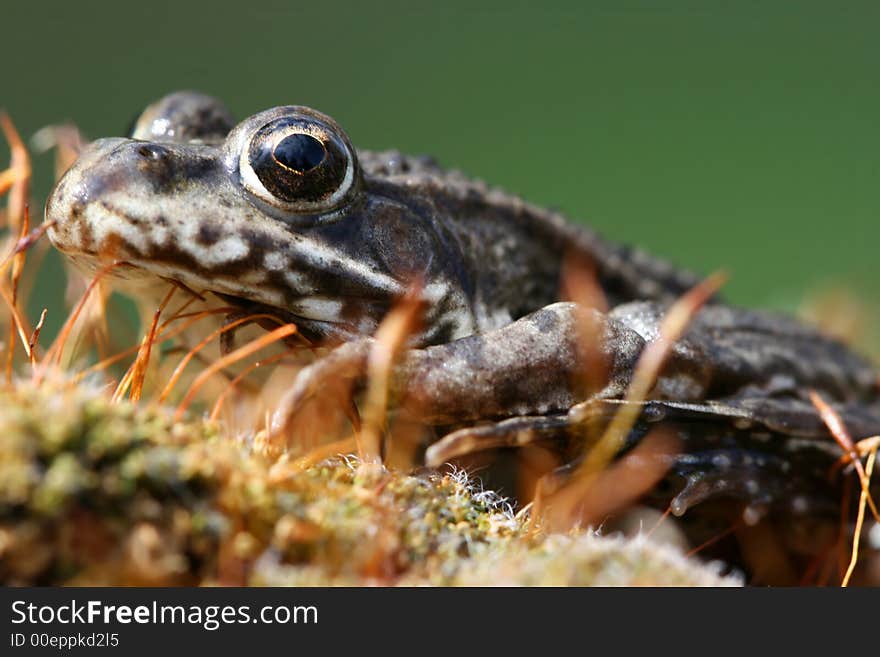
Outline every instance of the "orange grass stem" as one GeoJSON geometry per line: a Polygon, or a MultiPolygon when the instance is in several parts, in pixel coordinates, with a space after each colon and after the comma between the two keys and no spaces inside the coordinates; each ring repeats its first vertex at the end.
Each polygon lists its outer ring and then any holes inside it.
{"type": "Polygon", "coordinates": [[[136,366],[130,398],[134,401],[139,400],[141,396],[145,377],[153,345],[156,339],[158,325],[161,314],[170,302],[177,289],[175,286],[170,286],[170,288],[160,305],[155,312],[149,330],[143,339],[141,348],[135,361],[136,366]]]}
{"type": "Polygon", "coordinates": [[[9,171],[15,172],[10,175],[7,189],[9,190],[8,211],[8,219],[11,229],[16,230],[24,215],[29,193],[32,169],[29,154],[18,132],[10,118],[4,111],[0,110],[0,127],[9,145],[11,154],[9,171]]]}
{"type": "Polygon", "coordinates": [[[176,409],[174,417],[175,421],[179,421],[195,397],[198,391],[210,377],[225,367],[246,357],[262,348],[297,333],[298,328],[293,324],[286,324],[266,334],[261,336],[212,363],[209,367],[200,373],[193,382],[184,398],[176,409]]]}
{"type": "MultiPolygon", "coordinates": [[[[860,536],[864,520],[866,503],[869,494],[866,488],[862,488],[853,540],[850,562],[841,584],[842,587],[847,587],[854,571],[858,559],[860,536]]],[[[865,471],[868,478],[872,475],[877,455],[877,447],[869,454],[865,468],[865,471]]]]}
{"type": "MultiPolygon", "coordinates": [[[[161,324],[154,339],[154,343],[174,338],[185,331],[199,320],[218,314],[230,312],[232,308],[217,308],[178,315],[174,315],[161,324]],[[165,331],[171,323],[187,317],[190,321],[171,329],[166,336],[165,331]]],[[[130,355],[135,353],[140,349],[140,345],[135,345],[104,359],[82,371],[75,376],[74,381],[78,381],[90,374],[103,370],[130,355]]]]}
{"type": "Polygon", "coordinates": [[[230,394],[236,390],[238,385],[245,377],[258,368],[277,362],[288,354],[282,352],[264,360],[257,361],[247,367],[230,381],[218,397],[209,416],[209,421],[215,421],[219,415],[223,405],[230,394]]]}
{"type": "Polygon", "coordinates": [[[368,356],[367,365],[367,389],[364,402],[362,430],[357,434],[358,440],[359,456],[363,462],[380,462],[383,454],[382,439],[385,428],[391,378],[394,366],[406,345],[406,341],[413,333],[420,320],[423,307],[420,297],[421,285],[417,283],[412,286],[400,303],[396,305],[381,323],[375,335],[375,340],[368,356]]]}
{"type": "Polygon", "coordinates": [[[185,368],[197,354],[211,342],[219,336],[244,324],[249,323],[257,319],[278,319],[273,316],[268,314],[256,314],[243,317],[228,323],[213,331],[189,351],[180,361],[170,377],[168,382],[158,397],[158,402],[161,403],[165,401],[180,378],[185,368]]]}
{"type": "Polygon", "coordinates": [[[668,310],[661,323],[658,339],[647,345],[638,360],[633,377],[625,396],[625,402],[615,414],[604,433],[577,471],[582,475],[598,472],[618,453],[628,432],[637,419],[641,409],[639,404],[644,401],[655,383],[664,364],[674,344],[683,334],[692,317],[720,288],[728,278],[724,272],[716,272],[678,299],[668,310]]]}
{"type": "Polygon", "coordinates": [[[121,265],[123,261],[115,261],[101,268],[89,284],[75,307],[68,317],[58,335],[49,348],[42,362],[44,364],[37,373],[36,380],[39,384],[54,357],[56,367],[60,364],[64,348],[74,325],[81,313],[92,292],[97,286],[101,279],[113,269],[121,265]]]}

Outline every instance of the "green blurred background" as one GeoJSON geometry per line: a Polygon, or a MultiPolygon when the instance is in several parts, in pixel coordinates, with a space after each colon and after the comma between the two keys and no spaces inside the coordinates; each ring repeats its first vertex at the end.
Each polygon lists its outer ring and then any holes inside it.
{"type": "MultiPolygon", "coordinates": [[[[835,280],[861,291],[872,304],[878,270],[880,118],[880,3],[736,2],[613,2],[549,3],[287,2],[108,2],[31,3],[5,1],[2,6],[0,52],[5,69],[0,101],[27,137],[49,123],[72,120],[90,137],[120,135],[140,107],[169,91],[194,87],[223,97],[240,117],[280,103],[309,104],[337,117],[358,146],[431,153],[441,161],[593,225],[612,239],[636,243],[700,272],[726,267],[732,275],[726,294],[738,303],[789,308],[817,285],[835,280]]],[[[40,208],[51,183],[51,156],[36,158],[35,195],[40,208]]],[[[40,286],[34,308],[61,298],[61,285],[40,286]]],[[[5,144],[0,147],[0,164],[9,157],[5,144]]]]}

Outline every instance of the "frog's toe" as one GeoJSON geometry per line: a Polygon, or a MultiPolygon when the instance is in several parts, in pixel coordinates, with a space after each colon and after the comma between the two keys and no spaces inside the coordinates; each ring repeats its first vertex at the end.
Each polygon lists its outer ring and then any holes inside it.
{"type": "Polygon", "coordinates": [[[809,514],[832,515],[839,510],[835,502],[834,485],[822,476],[822,469],[802,467],[795,469],[790,459],[783,455],[742,448],[715,448],[678,456],[672,469],[672,476],[683,480],[683,485],[669,504],[670,512],[679,517],[697,505],[712,500],[724,499],[743,504],[742,519],[747,524],[754,524],[764,516],[776,512],[803,516],[809,514]]]}
{"type": "Polygon", "coordinates": [[[558,443],[569,439],[572,423],[565,414],[542,416],[523,416],[511,418],[495,423],[464,428],[448,434],[427,449],[425,455],[425,464],[430,467],[437,467],[455,458],[486,450],[508,447],[519,447],[536,444],[558,443]]]}
{"type": "Polygon", "coordinates": [[[337,383],[341,380],[353,380],[365,376],[367,358],[373,341],[370,337],[346,343],[338,347],[325,356],[299,371],[292,387],[282,398],[272,417],[269,433],[270,440],[287,434],[295,418],[306,402],[332,383],[337,383]]]}

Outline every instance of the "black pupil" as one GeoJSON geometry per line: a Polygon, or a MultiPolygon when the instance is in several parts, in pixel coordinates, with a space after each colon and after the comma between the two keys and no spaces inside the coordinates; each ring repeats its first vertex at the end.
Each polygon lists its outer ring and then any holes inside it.
{"type": "Polygon", "coordinates": [[[279,142],[274,149],[274,158],[283,165],[298,172],[303,173],[311,170],[318,166],[324,160],[326,152],[322,142],[308,134],[291,134],[279,142]]]}

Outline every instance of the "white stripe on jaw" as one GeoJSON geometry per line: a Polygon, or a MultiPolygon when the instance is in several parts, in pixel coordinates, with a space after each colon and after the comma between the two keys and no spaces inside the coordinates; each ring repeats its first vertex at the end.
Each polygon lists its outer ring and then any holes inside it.
{"type": "Polygon", "coordinates": [[[235,234],[227,235],[209,246],[205,246],[197,242],[195,235],[198,229],[196,225],[187,228],[187,232],[191,234],[191,238],[187,239],[186,235],[179,243],[179,247],[190,255],[201,265],[208,267],[212,267],[244,259],[250,253],[250,247],[242,238],[235,234]]]}
{"type": "Polygon", "coordinates": [[[265,253],[263,265],[266,270],[271,271],[281,271],[285,269],[289,266],[288,260],[281,254],[275,251],[265,253]]]}
{"type": "Polygon", "coordinates": [[[112,207],[117,208],[123,217],[116,216],[110,211],[106,211],[96,220],[89,217],[91,223],[97,230],[105,230],[112,225],[117,233],[141,253],[146,253],[148,244],[162,248],[169,243],[191,256],[200,265],[209,268],[237,261],[247,257],[251,247],[234,230],[224,229],[223,225],[218,226],[224,236],[212,245],[201,244],[197,235],[203,222],[194,217],[204,213],[190,212],[182,221],[172,219],[180,212],[179,201],[159,197],[153,201],[147,217],[140,202],[115,194],[108,200],[112,207]],[[160,216],[171,217],[172,226],[164,226],[152,218],[160,216]],[[139,217],[141,225],[134,227],[123,216],[139,217]]]}
{"type": "Polygon", "coordinates": [[[307,269],[310,265],[321,270],[331,272],[340,277],[350,274],[366,281],[368,286],[375,290],[383,291],[390,295],[402,295],[405,289],[400,283],[390,276],[377,272],[362,262],[353,260],[345,253],[334,249],[320,242],[299,235],[291,237],[289,252],[293,261],[303,263],[299,266],[307,269]]]}
{"type": "Polygon", "coordinates": [[[112,234],[121,239],[126,250],[133,250],[144,255],[147,251],[148,245],[147,238],[142,230],[125,219],[109,211],[97,204],[91,203],[85,207],[84,217],[92,231],[94,240],[99,245],[97,250],[102,250],[108,243],[108,239],[112,234]]]}
{"type": "Polygon", "coordinates": [[[342,313],[344,306],[342,302],[335,299],[324,297],[306,297],[294,301],[288,304],[288,308],[293,314],[303,318],[334,323],[338,323],[342,321],[342,313]]]}

